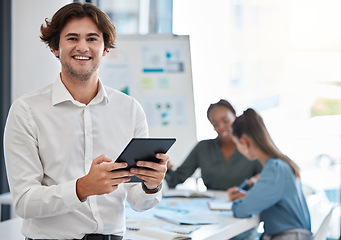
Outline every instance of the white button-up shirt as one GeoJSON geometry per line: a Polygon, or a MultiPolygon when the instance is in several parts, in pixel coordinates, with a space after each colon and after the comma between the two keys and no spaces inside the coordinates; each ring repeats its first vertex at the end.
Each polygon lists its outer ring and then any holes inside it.
{"type": "Polygon", "coordinates": [[[97,233],[123,235],[125,231],[125,222],[124,205],[126,200],[136,211],[143,211],[156,205],[161,200],[161,193],[147,194],[143,191],[140,183],[128,183],[120,184],[117,190],[109,194],[88,197],[83,203],[76,196],[76,180],[88,173],[93,159],[103,154],[115,160],[132,137],[148,137],[148,129],[145,115],[139,103],[131,97],[113,89],[103,86],[100,82],[97,96],[87,105],[74,100],[59,77],[56,82],[40,90],[22,97],[12,104],[5,128],[4,142],[5,158],[9,183],[14,202],[16,213],[24,219],[22,233],[27,237],[39,239],[64,239],[81,238],[87,233],[97,233]]]}

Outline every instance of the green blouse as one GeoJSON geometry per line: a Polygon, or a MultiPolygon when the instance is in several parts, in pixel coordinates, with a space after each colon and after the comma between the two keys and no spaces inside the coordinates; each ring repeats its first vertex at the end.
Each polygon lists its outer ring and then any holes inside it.
{"type": "Polygon", "coordinates": [[[229,159],[225,160],[222,152],[219,146],[218,138],[212,139],[200,141],[194,148],[182,164],[175,171],[170,169],[167,173],[165,178],[169,187],[173,188],[178,184],[182,183],[195,172],[197,168],[201,168],[201,175],[205,185],[208,189],[215,190],[225,190],[231,187],[240,185],[244,180],[253,176],[261,172],[262,166],[258,160],[252,161],[249,160],[245,157],[236,149],[229,159]]]}

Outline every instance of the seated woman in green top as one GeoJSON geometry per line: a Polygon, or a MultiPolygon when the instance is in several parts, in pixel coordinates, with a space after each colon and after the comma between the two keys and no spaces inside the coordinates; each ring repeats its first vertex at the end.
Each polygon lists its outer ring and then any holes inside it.
{"type": "Polygon", "coordinates": [[[253,177],[257,178],[262,169],[262,165],[257,161],[250,161],[237,150],[236,146],[232,140],[230,132],[230,128],[236,117],[236,111],[228,101],[224,100],[218,102],[210,105],[207,111],[208,120],[210,121],[218,135],[218,138],[200,141],[194,148],[182,164],[175,170],[171,169],[173,164],[169,163],[167,173],[165,178],[169,187],[173,188],[178,184],[182,183],[195,172],[197,168],[201,168],[201,176],[206,187],[211,190],[227,190],[228,188],[242,184],[245,179],[252,179],[247,183],[251,186],[254,179],[253,177]]]}

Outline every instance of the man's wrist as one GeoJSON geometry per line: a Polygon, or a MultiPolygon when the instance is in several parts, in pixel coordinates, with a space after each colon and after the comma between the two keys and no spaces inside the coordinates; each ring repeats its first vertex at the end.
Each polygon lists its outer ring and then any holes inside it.
{"type": "Polygon", "coordinates": [[[78,197],[81,202],[82,200],[82,202],[86,200],[87,196],[87,194],[85,193],[83,185],[84,177],[82,178],[77,179],[76,184],[76,191],[77,197],[78,197]]]}
{"type": "Polygon", "coordinates": [[[143,189],[145,193],[149,194],[153,194],[159,192],[162,188],[162,183],[157,186],[157,187],[153,189],[149,189],[145,184],[143,180],[142,183],[142,189],[143,189]]]}

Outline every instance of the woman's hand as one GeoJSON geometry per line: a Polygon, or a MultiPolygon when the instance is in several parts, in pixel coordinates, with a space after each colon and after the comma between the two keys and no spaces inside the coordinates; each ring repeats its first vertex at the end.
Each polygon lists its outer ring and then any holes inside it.
{"type": "Polygon", "coordinates": [[[246,192],[243,190],[237,187],[232,187],[227,190],[228,195],[230,199],[230,201],[233,201],[237,199],[240,199],[246,196],[246,192]]]}
{"type": "Polygon", "coordinates": [[[260,174],[258,174],[250,178],[248,182],[247,183],[248,186],[253,186],[258,180],[260,176],[260,174]]]}

